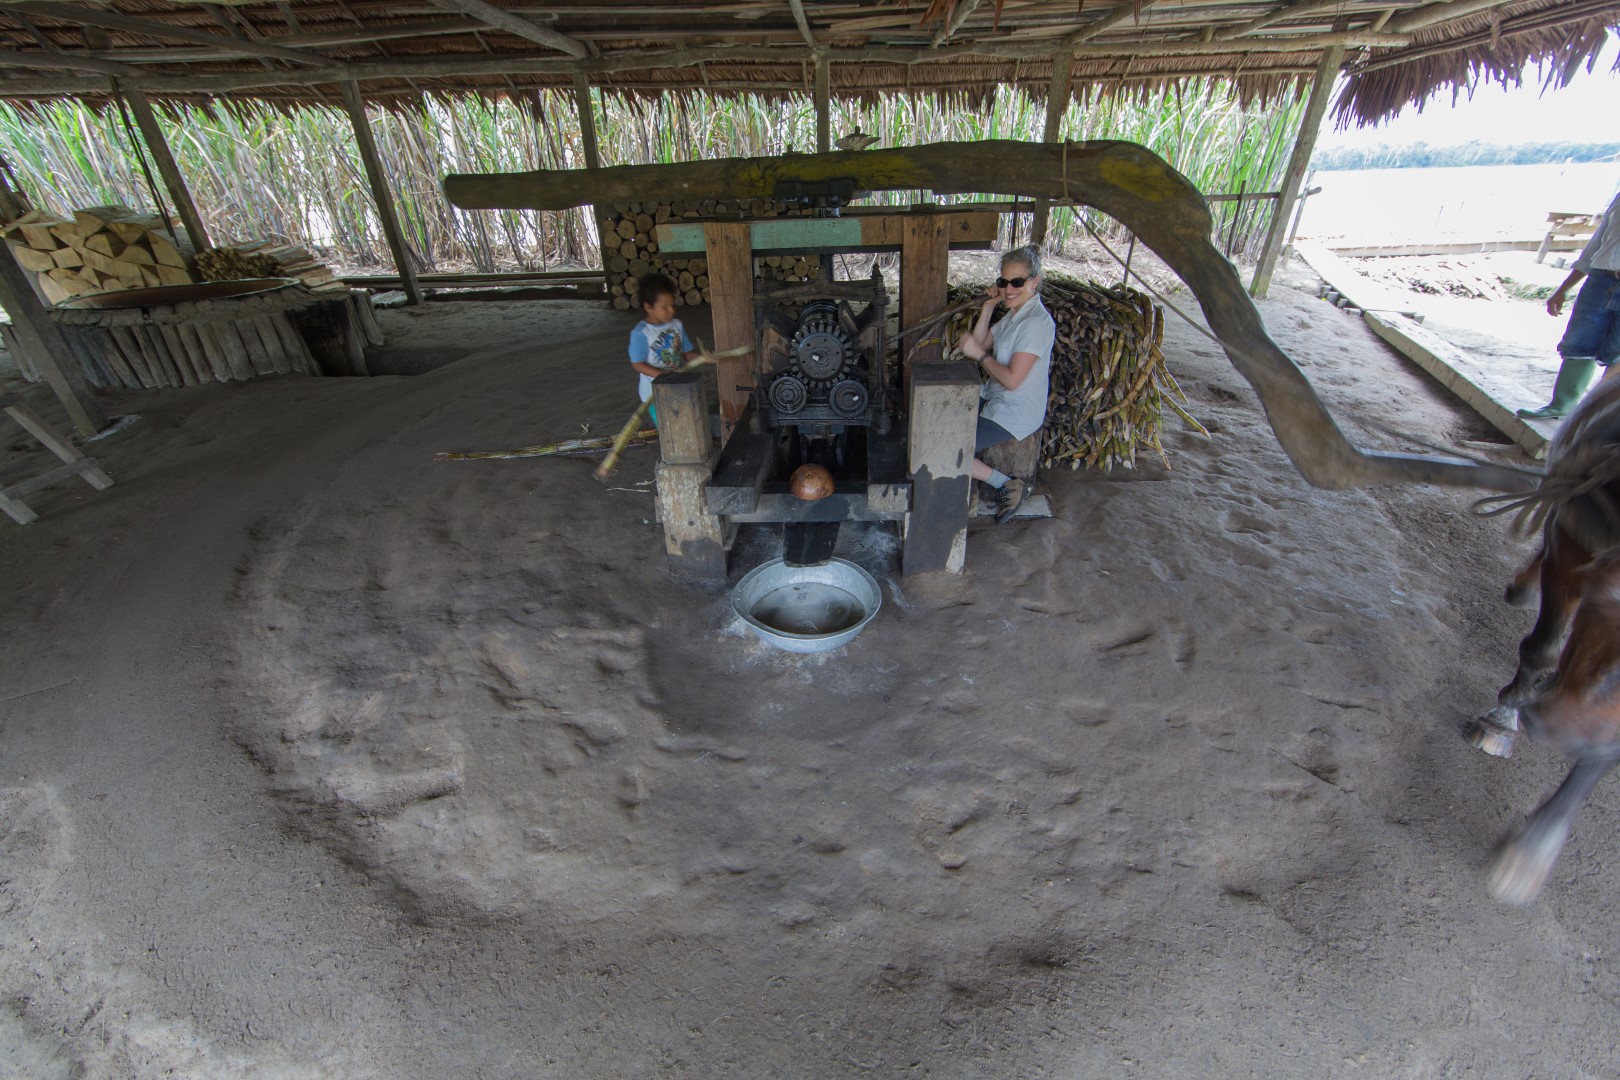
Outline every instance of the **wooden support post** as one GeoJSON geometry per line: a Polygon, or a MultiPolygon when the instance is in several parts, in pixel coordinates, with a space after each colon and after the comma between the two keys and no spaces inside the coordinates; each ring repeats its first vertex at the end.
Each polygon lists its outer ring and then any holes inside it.
{"type": "Polygon", "coordinates": [[[956,362],[916,365],[911,382],[908,443],[912,500],[905,522],[902,568],[904,574],[943,570],[959,574],[965,566],[966,538],[972,484],[970,466],[974,453],[980,382],[973,364],[956,362]]]}
{"type": "Polygon", "coordinates": [[[14,327],[32,361],[58,398],[76,428],[85,436],[94,435],[106,425],[105,415],[96,401],[68,344],[35,293],[26,273],[17,262],[8,244],[0,244],[0,304],[10,316],[14,327]]]}
{"type": "Polygon", "coordinates": [[[153,157],[160,175],[195,250],[200,252],[212,246],[199,214],[148,99],[141,91],[127,86],[122,88],[122,92],[134,115],[142,137],[153,157]]]}
{"type": "MultiPolygon", "coordinates": [[[[750,244],[750,226],[747,222],[703,224],[715,352],[755,346],[753,319],[753,263],[750,244]]],[[[720,410],[723,440],[728,439],[750,397],[748,390],[737,387],[752,387],[756,381],[756,359],[751,355],[721,358],[717,365],[720,410]]]]}
{"type": "MultiPolygon", "coordinates": [[[[1073,50],[1067,44],[1053,55],[1052,74],[1049,86],[1043,141],[1048,143],[1060,141],[1062,137],[1062,121],[1072,100],[1072,82],[1073,50]]],[[[1040,199],[1034,212],[1031,236],[1031,242],[1036,245],[1045,244],[1051,203],[1040,199]]]]}
{"type": "Polygon", "coordinates": [[[831,150],[830,129],[830,62],[825,52],[817,52],[815,60],[814,91],[814,104],[816,120],[817,153],[827,153],[831,150]]]}
{"type": "MultiPolygon", "coordinates": [[[[601,164],[590,84],[587,74],[580,72],[573,75],[573,93],[581,139],[581,149],[587,171],[599,169],[601,164]]],[[[592,215],[596,225],[599,241],[599,256],[604,275],[613,253],[610,249],[611,239],[606,216],[597,203],[592,203],[592,215]]]]}
{"type": "MultiPolygon", "coordinates": [[[[900,329],[903,333],[944,311],[947,303],[949,241],[946,215],[938,214],[920,214],[904,217],[901,239],[900,295],[900,329]]],[[[906,339],[902,347],[902,365],[903,393],[909,401],[910,374],[913,365],[938,361],[944,354],[943,343],[922,344],[920,338],[943,337],[944,330],[943,326],[936,331],[906,339]]]]}
{"type": "Polygon", "coordinates": [[[1306,109],[1284,177],[1273,217],[1264,242],[1250,289],[1251,296],[1260,297],[1266,296],[1287,233],[1295,202],[1298,197],[1328,103],[1328,99],[1346,51],[1344,45],[1331,45],[1325,49],[1312,81],[1306,109]]]}
{"type": "Polygon", "coordinates": [[[422,295],[416,276],[416,269],[409,260],[403,234],[398,222],[391,193],[378,158],[375,144],[357,81],[342,81],[339,85],[357,142],[362,161],[384,234],[399,273],[408,304],[413,305],[422,303],[422,295]]]}
{"type": "Polygon", "coordinates": [[[660,460],[655,469],[659,515],[667,554],[673,567],[696,578],[719,579],[726,575],[724,522],[709,511],[704,490],[711,477],[711,442],[703,376],[695,371],[663,374],[653,381],[653,400],[658,416],[660,460]]]}
{"type": "Polygon", "coordinates": [[[19,524],[30,524],[39,516],[22,500],[22,496],[53,485],[76,474],[97,491],[112,486],[113,481],[94,458],[87,457],[54,431],[15,394],[2,394],[0,398],[0,409],[38,440],[64,463],[59,467],[0,489],[0,510],[19,524]]]}

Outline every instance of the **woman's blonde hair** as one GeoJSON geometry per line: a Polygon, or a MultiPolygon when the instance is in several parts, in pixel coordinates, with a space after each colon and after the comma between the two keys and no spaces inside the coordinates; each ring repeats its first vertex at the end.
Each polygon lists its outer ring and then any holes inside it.
{"type": "Polygon", "coordinates": [[[1028,266],[1033,276],[1040,276],[1042,272],[1042,257],[1040,249],[1035,245],[1031,244],[1008,250],[1002,254],[1000,262],[1001,267],[1016,263],[1028,266]]]}

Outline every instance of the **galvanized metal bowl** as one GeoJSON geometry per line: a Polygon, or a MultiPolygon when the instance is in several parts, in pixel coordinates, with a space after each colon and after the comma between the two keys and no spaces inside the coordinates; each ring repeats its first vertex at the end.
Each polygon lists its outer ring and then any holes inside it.
{"type": "Polygon", "coordinates": [[[837,557],[818,567],[789,567],[780,557],[759,566],[745,574],[733,591],[732,603],[737,614],[762,641],[791,653],[823,653],[840,647],[854,639],[879,611],[883,593],[874,577],[855,563],[837,557]]]}

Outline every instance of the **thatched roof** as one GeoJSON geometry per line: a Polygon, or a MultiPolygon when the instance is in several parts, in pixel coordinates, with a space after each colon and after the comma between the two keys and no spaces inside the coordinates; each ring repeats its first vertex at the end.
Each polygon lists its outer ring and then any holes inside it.
{"type": "Polygon", "coordinates": [[[0,99],[104,98],[114,77],[160,100],[258,99],[281,105],[339,102],[338,83],[357,80],[366,99],[393,106],[431,94],[515,95],[573,86],[577,75],[606,90],[637,96],[699,90],[780,94],[811,91],[818,58],[826,60],[831,94],[845,98],[900,92],[980,97],[1007,83],[1045,94],[1056,55],[1073,54],[1073,91],[1135,92],[1202,76],[1226,77],[1243,98],[1266,98],[1309,76],[1330,46],[1345,45],[1350,84],[1340,106],[1347,116],[1368,121],[1391,113],[1437,88],[1483,77],[1514,78],[1526,59],[1549,60],[1566,73],[1595,55],[1609,27],[1620,24],[1620,0],[991,0],[672,0],[650,5],[620,0],[500,0],[291,0],[287,2],[150,0],[65,3],[0,1],[0,99]]]}

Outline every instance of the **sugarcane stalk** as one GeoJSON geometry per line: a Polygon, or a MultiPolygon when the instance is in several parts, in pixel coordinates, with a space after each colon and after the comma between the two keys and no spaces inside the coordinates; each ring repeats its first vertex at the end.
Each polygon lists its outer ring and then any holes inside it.
{"type": "MultiPolygon", "coordinates": [[[[615,438],[604,436],[600,437],[566,439],[556,442],[501,451],[442,452],[434,455],[434,461],[509,460],[602,452],[610,449],[615,438]]],[[[637,444],[656,440],[658,433],[655,428],[647,428],[634,433],[628,442],[637,444]]]]}

